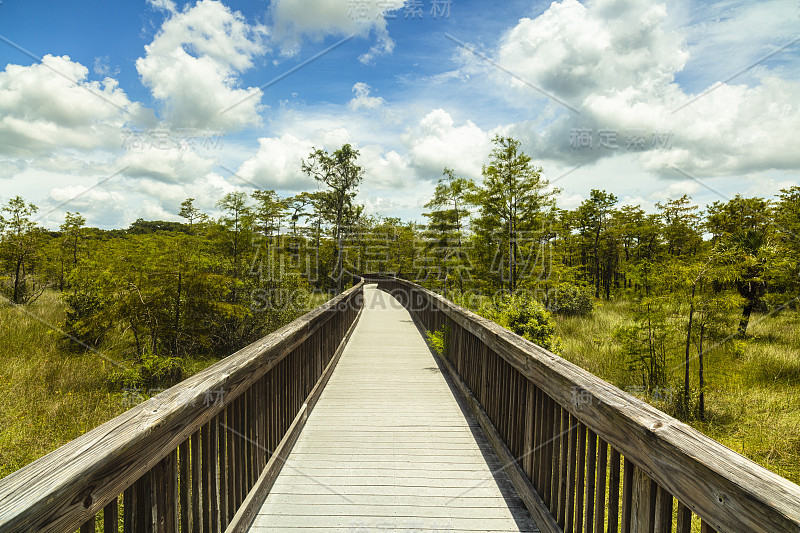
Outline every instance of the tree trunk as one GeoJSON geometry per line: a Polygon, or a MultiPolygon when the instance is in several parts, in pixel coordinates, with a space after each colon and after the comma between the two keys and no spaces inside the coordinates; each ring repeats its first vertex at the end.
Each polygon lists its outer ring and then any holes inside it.
{"type": "Polygon", "coordinates": [[[24,256],[20,255],[17,260],[15,268],[13,299],[12,298],[13,303],[17,304],[21,303],[20,273],[22,269],[23,261],[23,257],[24,256]]]}
{"type": "Polygon", "coordinates": [[[685,348],[685,359],[683,400],[684,404],[684,409],[688,410],[690,399],[689,393],[690,383],[690,345],[694,308],[693,303],[696,287],[696,281],[692,286],[692,291],[690,299],[690,306],[687,330],[685,348]]]}
{"type": "Polygon", "coordinates": [[[705,324],[701,324],[699,342],[699,394],[698,415],[701,420],[705,420],[704,399],[704,360],[703,345],[705,324]]]}
{"type": "Polygon", "coordinates": [[[180,325],[180,309],[181,301],[182,279],[182,274],[179,270],[178,277],[177,292],[175,314],[175,320],[174,329],[175,327],[173,346],[173,355],[178,356],[179,333],[180,325]]]}
{"type": "Polygon", "coordinates": [[[737,335],[740,337],[744,337],[749,323],[749,320],[755,304],[753,300],[748,300],[743,309],[742,317],[741,317],[738,329],[737,335]]]}

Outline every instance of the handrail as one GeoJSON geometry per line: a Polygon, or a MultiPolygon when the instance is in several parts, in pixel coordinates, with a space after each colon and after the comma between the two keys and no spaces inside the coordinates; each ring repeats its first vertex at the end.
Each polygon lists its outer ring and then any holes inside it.
{"type": "Polygon", "coordinates": [[[701,520],[703,532],[800,532],[800,487],[753,462],[698,431],[548,351],[412,282],[373,275],[370,279],[399,299],[428,330],[450,329],[445,363],[456,372],[458,381],[499,436],[515,470],[525,480],[521,489],[537,493],[524,501],[538,500],[549,512],[542,531],[630,531],[690,533],[693,514],[701,520]]]}
{"type": "Polygon", "coordinates": [[[353,287],[287,325],[131,409],[0,480],[0,532],[45,531],[94,531],[96,514],[103,510],[104,530],[116,532],[120,494],[125,531],[193,531],[224,531],[266,466],[270,451],[276,449],[335,354],[340,350],[363,304],[363,281],[353,287]]]}

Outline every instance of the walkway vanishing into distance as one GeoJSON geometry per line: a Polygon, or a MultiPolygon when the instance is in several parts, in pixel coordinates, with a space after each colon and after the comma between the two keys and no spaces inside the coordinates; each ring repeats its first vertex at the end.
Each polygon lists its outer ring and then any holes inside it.
{"type": "Polygon", "coordinates": [[[379,274],[365,274],[354,286],[281,328],[0,480],[0,532],[119,533],[119,524],[125,533],[234,533],[280,531],[517,531],[551,533],[739,533],[800,533],[800,487],[569,362],[413,282],[379,274]],[[447,331],[443,357],[432,355],[421,332],[447,331]],[[208,402],[209,394],[224,390],[218,401],[208,402]]]}
{"type": "Polygon", "coordinates": [[[391,296],[369,284],[364,289],[364,309],[330,379],[250,529],[254,532],[291,531],[371,531],[383,529],[397,531],[539,531],[473,417],[461,406],[407,310],[391,296]]]}

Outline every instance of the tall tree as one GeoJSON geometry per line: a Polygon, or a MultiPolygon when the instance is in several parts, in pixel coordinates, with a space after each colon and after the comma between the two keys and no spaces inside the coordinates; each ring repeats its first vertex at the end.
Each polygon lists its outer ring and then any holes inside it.
{"type": "Polygon", "coordinates": [[[606,222],[613,207],[617,202],[617,197],[610,193],[596,189],[591,189],[590,198],[584,201],[578,208],[578,217],[581,222],[581,231],[585,239],[591,245],[593,262],[593,278],[595,286],[595,297],[600,298],[601,275],[600,270],[601,261],[600,250],[601,236],[606,227],[606,222]]]}
{"type": "Polygon", "coordinates": [[[201,219],[205,216],[199,209],[194,206],[194,200],[196,199],[190,197],[181,203],[181,208],[178,215],[188,220],[187,221],[191,227],[195,220],[201,219]]]}
{"type": "Polygon", "coordinates": [[[432,198],[424,207],[432,210],[423,214],[428,220],[428,228],[431,238],[428,249],[433,252],[444,275],[442,281],[446,284],[452,270],[459,283],[459,291],[463,293],[464,289],[464,278],[467,274],[463,248],[463,239],[464,219],[470,214],[466,207],[466,195],[470,185],[469,181],[463,178],[457,177],[452,169],[446,167],[436,187],[432,198]]]}
{"type": "Polygon", "coordinates": [[[343,231],[344,224],[348,218],[357,218],[358,210],[354,203],[358,187],[363,180],[364,170],[357,163],[359,152],[349,144],[345,144],[331,155],[326,150],[314,148],[307,159],[302,160],[301,165],[303,172],[329,188],[329,205],[334,216],[334,231],[333,235],[336,246],[336,261],[335,272],[338,292],[342,291],[343,231]]]}
{"type": "Polygon", "coordinates": [[[501,288],[505,287],[511,294],[517,289],[520,248],[523,244],[529,252],[533,248],[538,249],[539,242],[544,236],[544,221],[546,212],[554,205],[554,196],[559,190],[549,188],[549,182],[542,177],[542,168],[532,165],[532,158],[521,150],[521,143],[513,138],[498,135],[493,139],[494,147],[490,155],[490,162],[482,170],[483,182],[471,188],[468,198],[471,203],[479,208],[479,215],[473,227],[482,237],[490,242],[496,238],[505,250],[499,254],[507,267],[507,274],[500,276],[501,288]],[[522,237],[526,242],[520,243],[522,237]]]}
{"type": "Polygon", "coordinates": [[[768,288],[768,279],[771,275],[770,266],[774,261],[776,253],[772,241],[773,228],[769,216],[772,210],[770,202],[762,198],[744,198],[740,194],[726,202],[717,201],[708,207],[706,229],[714,235],[712,241],[728,256],[731,263],[737,265],[738,275],[734,283],[737,290],[744,300],[738,332],[739,337],[746,335],[750,317],[768,288]]]}
{"type": "Polygon", "coordinates": [[[32,275],[34,257],[41,240],[41,232],[36,228],[36,224],[31,218],[38,210],[37,206],[31,203],[27,203],[21,196],[16,196],[0,209],[0,222],[0,258],[6,263],[5,267],[11,274],[11,286],[8,291],[13,303],[18,304],[34,300],[40,295],[44,287],[36,287],[32,275]]]}

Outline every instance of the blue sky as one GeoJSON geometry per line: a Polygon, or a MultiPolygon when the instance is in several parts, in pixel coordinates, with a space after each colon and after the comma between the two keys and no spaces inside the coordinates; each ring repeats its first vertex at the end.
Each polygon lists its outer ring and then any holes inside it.
{"type": "Polygon", "coordinates": [[[65,211],[81,211],[93,226],[124,227],[137,218],[176,220],[180,202],[190,195],[204,211],[214,214],[216,200],[231,190],[275,189],[285,195],[316,188],[300,171],[300,159],[316,146],[333,150],[348,141],[359,149],[366,174],[359,198],[371,214],[418,219],[445,165],[466,177],[479,178],[495,134],[515,136],[560,189],[559,206],[574,208],[596,187],[615,193],[623,203],[640,204],[651,211],[656,202],[688,193],[701,205],[740,194],[770,196],[800,181],[800,154],[793,132],[800,130],[800,7],[795,0],[705,2],[634,0],[557,1],[336,0],[77,2],[3,0],[0,4],[0,202],[18,194],[40,206],[41,224],[57,228],[65,211]]]}

